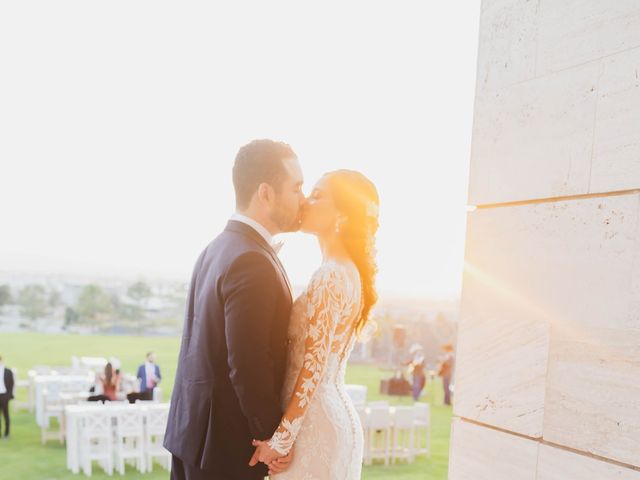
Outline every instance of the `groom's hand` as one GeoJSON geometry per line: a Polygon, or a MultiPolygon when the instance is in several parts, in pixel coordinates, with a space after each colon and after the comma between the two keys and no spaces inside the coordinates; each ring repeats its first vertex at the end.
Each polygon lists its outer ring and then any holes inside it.
{"type": "Polygon", "coordinates": [[[253,440],[252,445],[256,447],[256,449],[249,463],[250,466],[254,466],[259,462],[263,463],[268,466],[270,463],[278,458],[280,454],[274,449],[270,446],[268,441],[253,440]]]}
{"type": "Polygon", "coordinates": [[[292,448],[288,455],[277,459],[273,461],[268,465],[269,469],[269,475],[279,474],[285,471],[290,467],[293,457],[294,448],[292,448]]]}
{"type": "Polygon", "coordinates": [[[249,466],[253,467],[259,463],[259,457],[260,451],[259,447],[256,447],[254,453],[251,458],[249,462],[249,466]]]}

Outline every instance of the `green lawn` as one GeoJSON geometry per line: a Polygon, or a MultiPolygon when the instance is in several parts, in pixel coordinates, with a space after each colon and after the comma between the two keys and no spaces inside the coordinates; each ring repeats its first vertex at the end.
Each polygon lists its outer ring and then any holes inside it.
{"type": "MultiPolygon", "coordinates": [[[[54,335],[17,333],[13,334],[2,333],[0,337],[0,353],[9,367],[19,368],[19,376],[25,376],[28,369],[37,364],[58,365],[70,365],[72,355],[81,356],[114,356],[121,359],[123,371],[134,372],[148,350],[155,350],[163,375],[162,387],[167,401],[174,381],[179,344],[179,338],[106,336],[54,335]]],[[[25,411],[12,413],[12,439],[0,442],[0,478],[25,480],[57,480],[78,478],[65,469],[65,447],[50,441],[45,447],[40,444],[39,432],[33,415],[25,411]]],[[[400,464],[387,467],[378,464],[364,468],[363,479],[434,480],[443,480],[447,478],[448,449],[451,409],[442,405],[442,389],[440,384],[431,384],[426,387],[426,397],[432,397],[432,458],[418,458],[413,465],[400,464]]],[[[355,365],[348,369],[346,382],[363,384],[369,387],[368,400],[386,399],[395,404],[410,404],[412,399],[397,399],[378,394],[379,379],[389,376],[389,372],[375,367],[355,365]]],[[[152,480],[168,478],[168,474],[156,465],[153,474],[140,475],[128,466],[127,478],[152,480]]],[[[94,478],[109,478],[97,467],[94,471],[94,478]]]]}

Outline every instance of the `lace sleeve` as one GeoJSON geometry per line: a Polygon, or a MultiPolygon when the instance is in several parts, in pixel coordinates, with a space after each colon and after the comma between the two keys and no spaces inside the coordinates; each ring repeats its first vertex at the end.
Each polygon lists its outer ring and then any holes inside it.
{"type": "Polygon", "coordinates": [[[307,306],[306,315],[308,319],[303,365],[298,375],[293,394],[279,426],[269,442],[270,447],[283,456],[289,453],[297,436],[310,403],[321,380],[326,366],[336,328],[340,321],[344,306],[343,296],[340,285],[344,280],[336,270],[326,268],[317,272],[306,293],[307,306]]]}

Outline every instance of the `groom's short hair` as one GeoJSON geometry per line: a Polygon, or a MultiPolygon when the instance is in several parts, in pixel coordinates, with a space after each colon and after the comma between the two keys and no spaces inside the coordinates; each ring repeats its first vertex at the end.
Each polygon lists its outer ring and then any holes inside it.
{"type": "Polygon", "coordinates": [[[236,156],[233,168],[233,181],[236,197],[236,206],[242,210],[249,206],[252,197],[262,183],[270,184],[277,192],[286,176],[286,171],[282,161],[287,158],[297,158],[296,154],[288,144],[267,139],[255,140],[240,148],[236,156]]]}

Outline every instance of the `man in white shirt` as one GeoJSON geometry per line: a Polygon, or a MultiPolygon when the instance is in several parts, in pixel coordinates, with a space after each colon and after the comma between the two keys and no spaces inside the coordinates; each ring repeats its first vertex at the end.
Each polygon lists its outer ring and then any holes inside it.
{"type": "MultiPolygon", "coordinates": [[[[13,373],[9,368],[5,366],[1,356],[0,358],[0,412],[4,418],[5,426],[3,439],[8,439],[10,434],[9,402],[13,397],[14,380],[13,373]]],[[[1,426],[1,420],[0,422],[0,428],[1,426]]]]}

